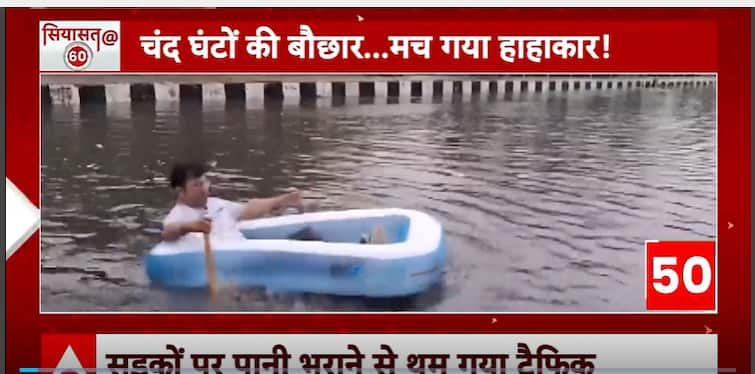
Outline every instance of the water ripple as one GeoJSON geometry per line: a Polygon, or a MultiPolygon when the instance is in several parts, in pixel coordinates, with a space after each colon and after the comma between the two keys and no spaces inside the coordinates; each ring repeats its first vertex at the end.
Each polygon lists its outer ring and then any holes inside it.
{"type": "Polygon", "coordinates": [[[77,111],[54,106],[42,123],[42,309],[67,311],[242,310],[298,311],[329,310],[558,311],[642,311],[644,241],[650,239],[706,240],[715,237],[715,89],[692,90],[586,91],[465,102],[386,105],[382,103],[309,108],[240,109],[236,107],[173,105],[153,107],[141,104],[93,108],[77,111]],[[208,306],[203,294],[166,292],[148,287],[141,256],[159,240],[160,221],[175,198],[167,185],[168,166],[178,159],[204,159],[216,164],[211,175],[215,193],[231,199],[266,196],[296,185],[325,209],[398,206],[426,211],[442,221],[449,238],[449,265],[446,286],[417,298],[381,301],[346,298],[269,295],[258,290],[238,290],[221,306],[208,306]]]}

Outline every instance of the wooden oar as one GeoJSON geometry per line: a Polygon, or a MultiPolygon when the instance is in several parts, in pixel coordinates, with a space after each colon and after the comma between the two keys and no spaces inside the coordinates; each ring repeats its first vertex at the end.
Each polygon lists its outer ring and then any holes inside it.
{"type": "Polygon", "coordinates": [[[217,276],[215,264],[213,255],[211,251],[211,243],[209,233],[203,234],[204,238],[204,246],[206,265],[206,271],[207,277],[211,300],[215,300],[218,290],[217,276]]]}
{"type": "MultiPolygon", "coordinates": [[[[204,240],[204,246],[207,280],[210,293],[210,297],[212,301],[216,301],[219,294],[220,286],[217,279],[217,273],[209,234],[203,234],[204,240]]],[[[299,210],[300,214],[308,211],[315,211],[319,209],[319,202],[315,201],[315,202],[302,206],[299,210]]],[[[234,288],[227,284],[225,288],[227,287],[234,288]]]]}

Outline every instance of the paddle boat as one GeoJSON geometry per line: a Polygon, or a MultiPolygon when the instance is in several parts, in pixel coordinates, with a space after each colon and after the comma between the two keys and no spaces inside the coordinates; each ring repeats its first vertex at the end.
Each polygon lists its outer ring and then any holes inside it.
{"type": "MultiPolygon", "coordinates": [[[[423,292],[441,280],[446,260],[445,236],[441,224],[428,214],[414,210],[396,209],[359,209],[353,210],[317,212],[241,221],[237,226],[243,237],[233,239],[210,236],[211,250],[219,283],[240,287],[249,286],[263,287],[274,292],[302,292],[349,296],[384,297],[407,296],[423,292]],[[318,240],[292,240],[288,238],[305,228],[319,236],[318,240]],[[363,239],[378,226],[384,233],[384,239],[378,244],[363,239]]],[[[146,256],[146,271],[151,281],[160,286],[172,288],[202,288],[208,285],[205,263],[204,243],[202,234],[188,234],[178,241],[158,243],[146,256]]]]}

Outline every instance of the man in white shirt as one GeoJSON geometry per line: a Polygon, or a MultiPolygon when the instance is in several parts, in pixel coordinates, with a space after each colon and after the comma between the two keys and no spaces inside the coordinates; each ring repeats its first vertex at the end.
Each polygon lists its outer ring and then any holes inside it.
{"type": "Polygon", "coordinates": [[[170,177],[171,186],[177,193],[177,202],[163,221],[162,239],[166,241],[174,241],[191,232],[220,234],[221,235],[243,238],[242,234],[237,230],[235,225],[237,221],[256,218],[269,214],[274,210],[280,208],[295,207],[301,209],[302,205],[301,193],[297,190],[271,198],[253,199],[245,203],[235,202],[215,197],[210,197],[209,187],[210,183],[206,176],[207,167],[199,163],[181,163],[174,165],[170,177]]]}

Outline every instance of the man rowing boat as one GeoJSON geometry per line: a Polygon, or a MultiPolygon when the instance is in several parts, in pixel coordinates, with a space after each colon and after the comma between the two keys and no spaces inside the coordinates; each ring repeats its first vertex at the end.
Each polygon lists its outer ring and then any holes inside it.
{"type": "MultiPolygon", "coordinates": [[[[231,201],[210,196],[210,182],[205,175],[209,169],[199,162],[176,163],[171,171],[170,180],[171,187],[177,192],[176,204],[163,220],[162,240],[167,241],[175,241],[189,233],[198,233],[218,235],[228,238],[244,239],[243,235],[236,227],[238,221],[258,218],[271,214],[273,211],[292,207],[302,211],[303,207],[301,193],[295,189],[288,193],[269,198],[262,198],[252,199],[244,203],[231,201]]],[[[386,242],[384,228],[377,224],[369,235],[364,234],[359,242],[365,244],[369,243],[378,244],[386,242]]],[[[292,240],[324,240],[311,227],[307,226],[287,237],[292,240]]]]}
{"type": "MultiPolygon", "coordinates": [[[[210,196],[210,181],[206,178],[207,167],[200,163],[191,162],[174,164],[170,177],[170,185],[177,193],[176,203],[163,221],[162,239],[166,241],[174,241],[189,233],[210,233],[239,238],[243,238],[241,232],[236,229],[236,223],[241,220],[247,220],[261,217],[269,214],[278,209],[283,209],[291,207],[301,210],[303,205],[300,191],[296,190],[270,198],[262,198],[252,199],[245,203],[232,201],[210,196]]],[[[298,233],[299,239],[315,240],[316,238],[307,238],[298,233]]]]}

